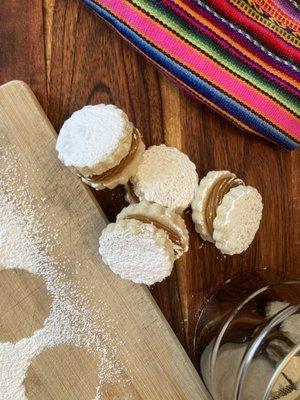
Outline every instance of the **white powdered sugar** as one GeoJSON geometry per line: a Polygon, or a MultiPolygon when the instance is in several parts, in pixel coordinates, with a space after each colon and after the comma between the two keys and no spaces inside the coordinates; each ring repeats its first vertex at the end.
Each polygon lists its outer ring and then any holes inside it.
{"type": "Polygon", "coordinates": [[[36,331],[31,337],[26,337],[15,343],[0,343],[0,400],[26,400],[23,382],[32,359],[39,354],[46,348],[62,344],[71,344],[85,349],[96,358],[98,368],[99,384],[96,399],[101,399],[101,384],[105,382],[119,382],[124,371],[124,367],[116,359],[117,346],[120,340],[109,336],[107,327],[117,322],[107,317],[107,305],[103,303],[91,306],[89,300],[92,295],[91,287],[85,286],[87,282],[82,282],[78,273],[83,267],[77,262],[73,262],[64,254],[63,250],[59,251],[58,231],[50,230],[43,222],[47,212],[45,200],[33,198],[28,189],[26,173],[19,175],[20,167],[20,162],[14,155],[13,147],[7,150],[1,149],[0,158],[1,177],[0,182],[0,269],[23,269],[42,278],[52,298],[52,303],[50,313],[41,329],[36,331]],[[72,272],[72,282],[67,278],[72,272]]]}
{"type": "Polygon", "coordinates": [[[263,205],[261,196],[257,190],[253,187],[240,185],[231,189],[224,197],[217,209],[217,214],[212,226],[214,227],[213,237],[216,247],[224,254],[232,255],[235,254],[239,254],[247,249],[254,239],[255,235],[258,230],[262,216],[263,205]]]}
{"type": "Polygon", "coordinates": [[[161,224],[161,229],[165,230],[172,242],[176,260],[182,256],[184,252],[188,251],[189,245],[189,234],[187,229],[185,223],[184,219],[177,213],[173,210],[162,206],[158,204],[145,201],[141,201],[141,202],[130,205],[124,208],[117,216],[117,221],[125,219],[135,219],[134,216],[139,216],[145,218],[148,223],[155,223],[155,221],[161,224]],[[163,228],[163,226],[170,230],[177,235],[179,239],[179,243],[171,239],[168,232],[163,228]]]}
{"type": "Polygon", "coordinates": [[[215,243],[208,229],[206,222],[206,210],[207,200],[210,193],[211,189],[217,182],[219,180],[223,178],[236,177],[236,175],[230,172],[225,170],[219,171],[209,171],[206,176],[201,179],[200,183],[195,192],[195,196],[191,205],[192,211],[192,218],[195,225],[196,230],[204,240],[207,240],[213,243],[215,243]]]}
{"type": "Polygon", "coordinates": [[[224,254],[228,255],[239,254],[247,249],[252,242],[259,227],[262,216],[263,205],[260,193],[253,187],[244,185],[243,181],[237,178],[235,174],[225,170],[218,171],[210,171],[201,181],[195,193],[195,197],[192,203],[192,219],[195,224],[195,228],[202,238],[211,242],[224,254]],[[212,197],[214,201],[219,200],[219,205],[215,205],[216,211],[216,216],[213,221],[213,231],[212,235],[207,224],[207,202],[215,186],[224,179],[235,179],[238,186],[232,187],[227,193],[214,193],[212,197]]]}
{"type": "Polygon", "coordinates": [[[109,224],[103,231],[99,243],[99,251],[104,261],[111,269],[115,273],[119,275],[124,279],[129,279],[136,283],[143,283],[149,285],[159,282],[169,276],[172,270],[175,257],[172,243],[167,234],[164,230],[155,228],[152,224],[148,224],[132,219],[127,220],[120,220],[115,223],[109,224]]]}
{"type": "Polygon", "coordinates": [[[151,146],[145,152],[141,163],[136,174],[132,179],[135,194],[142,200],[146,200],[151,202],[155,202],[164,206],[181,211],[188,207],[192,201],[198,182],[198,177],[195,165],[187,156],[175,148],[162,145],[158,146],[151,146]]]}
{"type": "MultiPolygon", "coordinates": [[[[107,163],[115,151],[121,146],[124,153],[122,157],[129,152],[131,141],[131,135],[133,126],[124,112],[113,105],[100,104],[93,106],[86,106],[79,110],[73,113],[71,117],[65,122],[61,129],[57,142],[56,148],[59,154],[59,158],[63,161],[65,165],[81,168],[87,167],[92,168],[99,163],[107,163]]],[[[116,164],[120,161],[116,159],[116,164]]]]}

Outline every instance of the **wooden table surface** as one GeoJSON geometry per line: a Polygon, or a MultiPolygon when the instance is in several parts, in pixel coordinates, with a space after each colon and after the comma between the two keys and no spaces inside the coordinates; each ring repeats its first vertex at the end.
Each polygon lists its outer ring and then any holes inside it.
{"type": "MultiPolygon", "coordinates": [[[[143,135],[147,145],[163,143],[176,147],[187,153],[196,164],[200,177],[212,169],[229,169],[262,192],[265,206],[260,230],[251,247],[242,255],[223,257],[211,244],[203,243],[194,230],[188,212],[186,218],[190,231],[190,251],[177,264],[171,276],[162,283],[151,287],[153,295],[188,353],[192,356],[192,339],[201,303],[207,294],[226,279],[248,269],[266,267],[281,269],[300,276],[300,151],[290,153],[257,137],[246,134],[204,106],[199,104],[180,91],[123,40],[107,25],[77,0],[12,0],[1,5],[0,20],[0,84],[13,79],[22,79],[31,86],[57,131],[73,111],[87,104],[113,103],[124,109],[143,135]]],[[[108,218],[112,220],[124,204],[122,189],[118,188],[112,192],[105,191],[95,194],[108,218]]]]}

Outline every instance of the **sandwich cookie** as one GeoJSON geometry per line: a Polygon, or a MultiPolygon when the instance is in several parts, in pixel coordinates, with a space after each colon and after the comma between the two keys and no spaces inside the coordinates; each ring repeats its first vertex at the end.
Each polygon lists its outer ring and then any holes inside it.
{"type": "Polygon", "coordinates": [[[158,146],[152,146],[147,149],[143,155],[142,160],[138,167],[136,174],[132,177],[127,187],[127,201],[134,202],[144,200],[157,203],[175,210],[181,212],[189,206],[194,196],[195,190],[198,184],[198,177],[195,165],[188,157],[177,149],[163,144],[158,146]]]}
{"type": "Polygon", "coordinates": [[[72,116],[65,122],[61,129],[57,140],[56,147],[59,159],[67,166],[71,168],[84,182],[98,190],[107,187],[111,189],[120,184],[126,184],[130,177],[135,174],[138,165],[141,160],[145,147],[139,132],[128,119],[127,115],[123,111],[112,105],[99,104],[94,106],[85,106],[81,110],[74,112],[72,116]]]}
{"type": "Polygon", "coordinates": [[[258,229],[262,215],[263,204],[261,196],[257,190],[250,186],[246,186],[242,180],[236,177],[236,175],[228,171],[210,171],[200,182],[200,184],[195,193],[195,197],[192,203],[192,218],[195,224],[196,231],[200,234],[203,239],[214,243],[219,250],[224,254],[232,255],[241,253],[247,249],[253,240],[258,229]]]}
{"type": "Polygon", "coordinates": [[[136,283],[143,283],[149,285],[159,282],[170,275],[175,260],[188,250],[188,232],[186,228],[184,220],[174,211],[157,204],[143,201],[139,203],[130,205],[121,211],[117,218],[116,223],[111,223],[103,230],[99,240],[99,252],[102,257],[104,262],[110,267],[113,272],[121,276],[121,278],[131,280],[136,283]]]}

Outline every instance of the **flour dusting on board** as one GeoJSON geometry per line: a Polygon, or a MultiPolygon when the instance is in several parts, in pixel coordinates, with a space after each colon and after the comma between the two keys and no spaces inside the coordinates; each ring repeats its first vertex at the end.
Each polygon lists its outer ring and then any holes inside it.
{"type": "Polygon", "coordinates": [[[76,275],[82,266],[78,263],[74,264],[59,248],[58,232],[49,231],[43,219],[47,214],[47,207],[44,199],[35,199],[29,193],[26,173],[19,177],[20,163],[12,149],[1,149],[0,160],[1,175],[0,184],[0,269],[9,269],[13,268],[26,270],[43,278],[47,288],[52,297],[52,304],[50,314],[46,319],[43,328],[37,331],[30,337],[26,337],[15,343],[0,343],[0,400],[25,400],[26,396],[23,382],[32,359],[38,355],[46,348],[56,346],[60,344],[71,344],[85,349],[96,358],[98,367],[99,385],[95,399],[101,399],[101,385],[105,383],[121,382],[127,384],[122,375],[124,375],[124,366],[116,360],[117,339],[109,336],[106,327],[115,322],[109,319],[106,312],[107,306],[104,302],[95,307],[88,303],[91,293],[90,287],[86,287],[86,293],[82,288],[85,284],[80,277],[68,282],[68,274],[76,275]]]}

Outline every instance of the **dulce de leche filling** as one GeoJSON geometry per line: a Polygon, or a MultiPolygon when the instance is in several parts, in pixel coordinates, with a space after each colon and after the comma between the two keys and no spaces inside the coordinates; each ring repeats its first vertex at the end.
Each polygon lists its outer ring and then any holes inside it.
{"type": "Polygon", "coordinates": [[[129,164],[134,158],[137,152],[139,146],[140,138],[139,134],[136,128],[135,127],[133,131],[132,138],[131,147],[127,155],[121,160],[119,164],[108,170],[99,175],[93,175],[89,177],[86,177],[81,174],[79,175],[82,177],[86,180],[90,182],[96,183],[99,182],[103,182],[109,179],[113,178],[122,172],[129,164]]]}
{"type": "Polygon", "coordinates": [[[132,180],[129,180],[126,187],[127,187],[127,190],[131,198],[134,203],[139,203],[140,200],[138,196],[135,194],[133,184],[131,181],[132,180]]]}
{"type": "Polygon", "coordinates": [[[138,214],[131,214],[133,215],[129,215],[124,219],[134,219],[140,221],[144,223],[149,223],[153,225],[158,229],[161,229],[165,231],[169,237],[173,244],[183,247],[182,239],[179,234],[167,226],[160,222],[147,216],[142,215],[138,214]]]}
{"type": "Polygon", "coordinates": [[[216,217],[217,211],[218,206],[222,203],[224,197],[232,188],[245,184],[242,180],[235,177],[227,177],[217,181],[213,186],[208,196],[205,209],[205,217],[207,229],[210,236],[213,237],[213,222],[216,217]]]}

